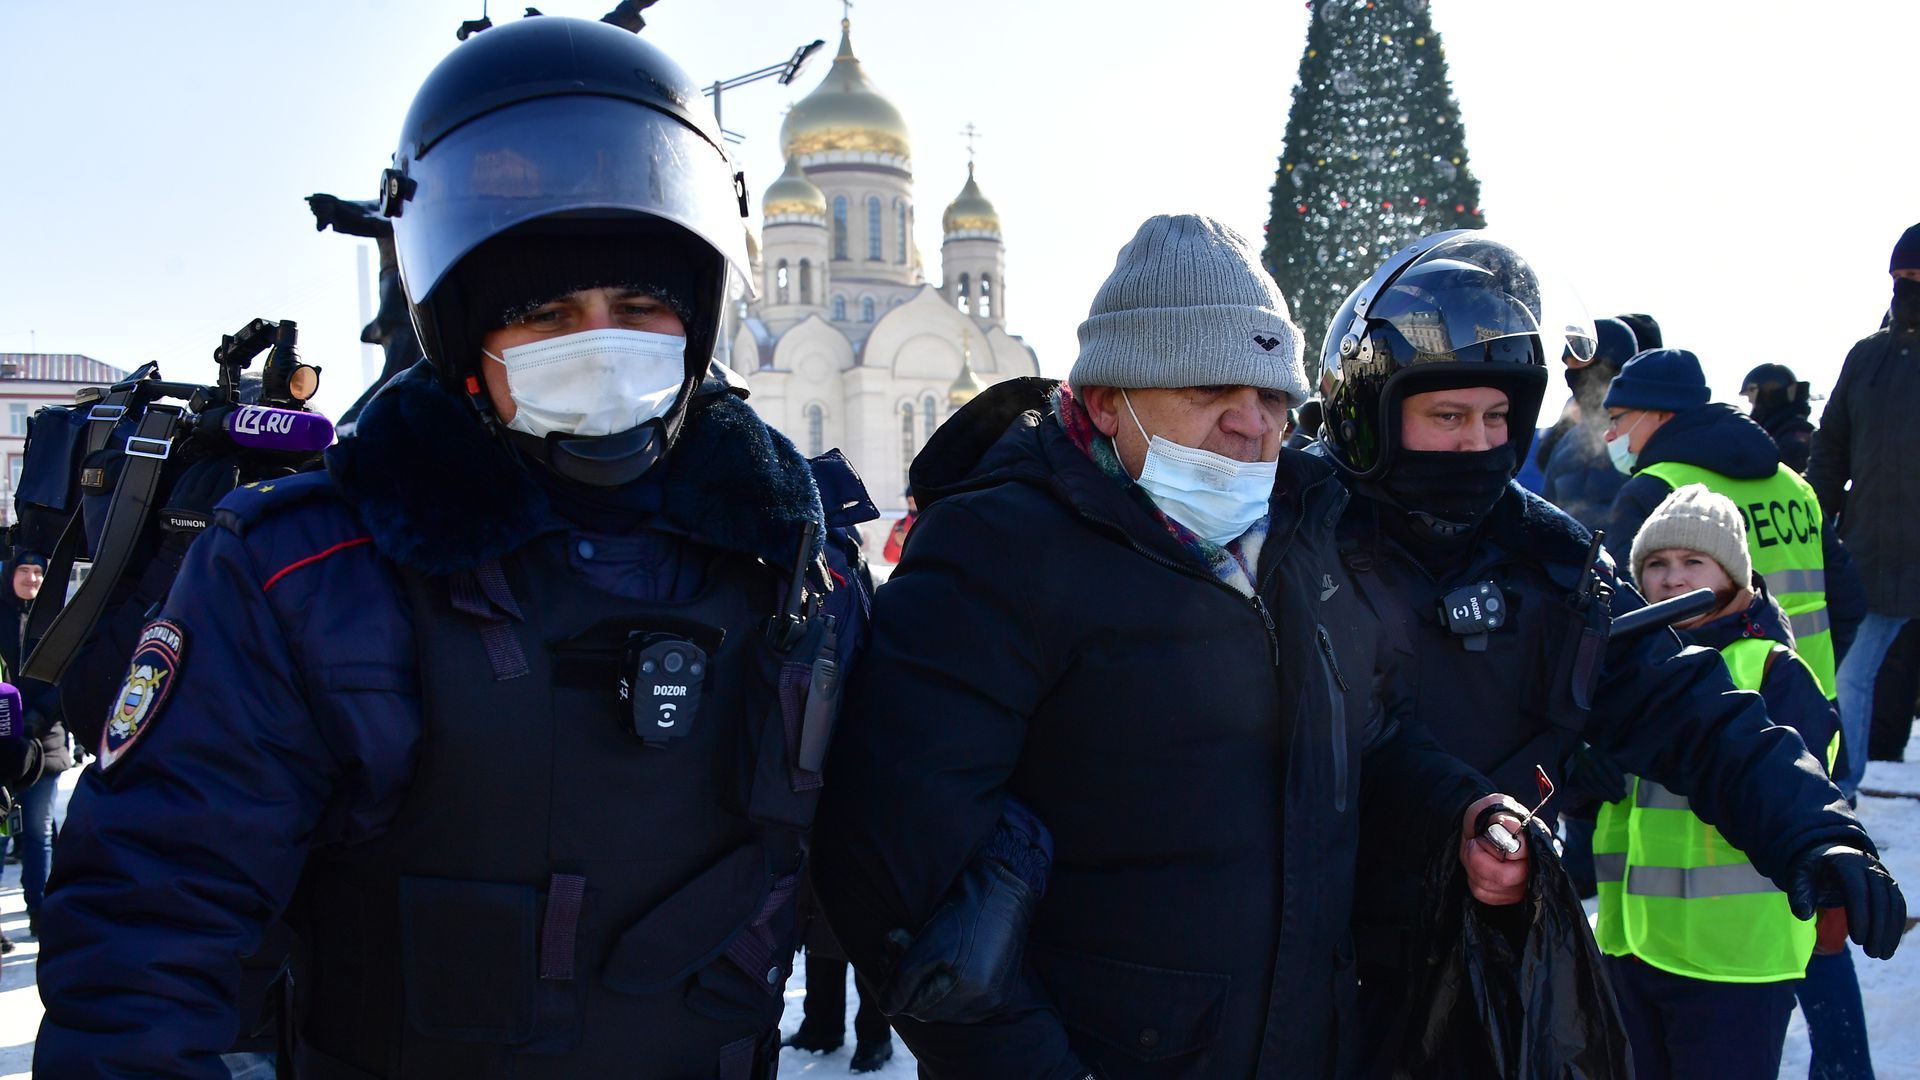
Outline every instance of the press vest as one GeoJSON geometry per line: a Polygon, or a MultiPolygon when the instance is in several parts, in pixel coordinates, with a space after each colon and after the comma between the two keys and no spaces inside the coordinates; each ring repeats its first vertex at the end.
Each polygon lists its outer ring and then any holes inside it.
{"type": "Polygon", "coordinates": [[[699,596],[685,603],[644,603],[597,591],[568,567],[562,534],[550,534],[476,574],[437,579],[401,571],[417,639],[423,727],[415,779],[391,827],[375,841],[313,856],[296,908],[309,950],[300,967],[301,1077],[761,1077],[777,1054],[777,1026],[794,935],[792,895],[820,778],[793,765],[812,649],[820,634],[784,653],[769,645],[769,620],[785,592],[780,575],[756,559],[715,553],[699,596]],[[622,682],[634,644],[658,633],[695,642],[709,660],[687,734],[649,746],[636,733],[655,707],[622,682]]]}
{"type": "Polygon", "coordinates": [[[1825,696],[1836,699],[1835,664],[1826,598],[1822,531],[1825,523],[1817,496],[1809,484],[1794,471],[1781,464],[1773,476],[1760,479],[1735,479],[1697,466],[1668,461],[1649,465],[1639,471],[1658,477],[1676,489],[1687,484],[1700,483],[1738,504],[1747,528],[1747,542],[1754,570],[1764,576],[1768,591],[1787,614],[1794,638],[1793,649],[1812,671],[1825,696]]]}
{"type": "MultiPolygon", "coordinates": [[[[1687,799],[1646,778],[1635,777],[1626,799],[1604,805],[1598,813],[1593,841],[1600,912],[1595,932],[1602,951],[1615,956],[1633,955],[1654,966],[1679,975],[1715,982],[1756,983],[1802,978],[1815,940],[1815,923],[1793,917],[1786,897],[1714,828],[1693,815],[1687,799]]],[[[1766,639],[1740,638],[1721,650],[1734,684],[1741,689],[1758,691],[1765,676],[1768,655],[1777,645],[1766,639]]],[[[1830,770],[1839,749],[1837,733],[1827,748],[1826,759],[1830,770]]],[[[1780,662],[1797,662],[1789,653],[1780,662]]]]}

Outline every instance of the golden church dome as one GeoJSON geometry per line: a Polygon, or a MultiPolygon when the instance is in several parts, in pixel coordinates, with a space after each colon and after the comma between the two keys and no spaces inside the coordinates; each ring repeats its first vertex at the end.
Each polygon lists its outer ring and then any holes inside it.
{"type": "Polygon", "coordinates": [[[941,217],[945,235],[968,234],[986,234],[997,237],[1001,234],[1001,223],[996,209],[981,191],[974,177],[973,166],[969,163],[967,181],[959,195],[948,206],[941,217]]]}
{"type": "Polygon", "coordinates": [[[849,23],[843,19],[840,47],[829,73],[817,88],[791,108],[782,126],[782,145],[785,155],[803,157],[834,151],[874,153],[904,159],[911,158],[908,129],[898,109],[873,87],[851,47],[849,23]]]}
{"type": "Polygon", "coordinates": [[[764,219],[770,222],[782,217],[803,216],[825,220],[827,213],[827,202],[824,193],[809,180],[800,166],[797,156],[790,155],[787,159],[785,170],[765,192],[762,205],[764,219]]]}

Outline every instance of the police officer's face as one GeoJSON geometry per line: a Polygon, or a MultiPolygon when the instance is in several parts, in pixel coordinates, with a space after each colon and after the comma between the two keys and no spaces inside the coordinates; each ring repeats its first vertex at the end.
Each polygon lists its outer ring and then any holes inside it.
{"type": "Polygon", "coordinates": [[[1414,394],[1403,399],[1401,409],[1401,444],[1407,451],[1478,452],[1496,448],[1508,442],[1509,399],[1505,392],[1491,387],[1470,387],[1414,394]]]}
{"type": "MultiPolygon", "coordinates": [[[[1725,597],[1735,589],[1734,583],[1719,563],[1710,556],[1697,550],[1681,548],[1655,550],[1647,556],[1642,564],[1639,580],[1647,599],[1652,602],[1658,602],[1702,588],[1711,588],[1717,596],[1725,597]]],[[[1713,617],[1711,611],[1703,619],[1713,617]]]]}
{"type": "Polygon", "coordinates": [[[1144,466],[1149,436],[1157,436],[1182,445],[1206,450],[1241,462],[1276,461],[1284,436],[1290,398],[1283,392],[1246,386],[1220,386],[1171,389],[1128,389],[1124,400],[1118,388],[1086,387],[1081,395],[1098,430],[1113,440],[1119,457],[1130,475],[1137,479],[1144,466]]]}
{"type": "MultiPolygon", "coordinates": [[[[496,357],[503,355],[506,349],[591,330],[617,328],[672,335],[685,335],[684,323],[666,302],[657,297],[623,288],[604,287],[581,290],[542,306],[515,323],[488,333],[482,339],[482,349],[496,357]]],[[[482,356],[482,377],[500,422],[510,422],[518,409],[510,396],[504,363],[482,356]]]]}

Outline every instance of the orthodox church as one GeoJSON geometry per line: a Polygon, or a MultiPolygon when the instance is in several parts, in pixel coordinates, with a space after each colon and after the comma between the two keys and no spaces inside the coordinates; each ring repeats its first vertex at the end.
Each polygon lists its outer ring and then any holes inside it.
{"type": "MultiPolygon", "coordinates": [[[[888,518],[904,514],[908,465],[940,422],[993,382],[1040,373],[1034,350],[1006,330],[1007,293],[1000,219],[969,170],[964,185],[943,213],[940,284],[929,284],[913,233],[915,215],[910,138],[903,116],[869,81],[851,46],[849,24],[843,19],[838,54],[822,83],[788,112],[781,133],[786,169],[763,194],[762,235],[748,238],[759,295],[733,314],[729,363],[747,381],[756,411],[810,456],[839,446],[860,472],[877,505],[888,518]]],[[[866,527],[868,546],[877,554],[888,520],[866,527]]]]}

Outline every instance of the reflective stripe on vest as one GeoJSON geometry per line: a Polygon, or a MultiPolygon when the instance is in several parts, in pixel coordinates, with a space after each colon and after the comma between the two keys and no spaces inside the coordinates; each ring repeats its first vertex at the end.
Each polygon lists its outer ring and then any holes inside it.
{"type": "Polygon", "coordinates": [[[1697,466],[1663,461],[1638,470],[1663,480],[1675,489],[1696,482],[1732,500],[1739,507],[1747,529],[1747,542],[1754,570],[1765,579],[1769,592],[1787,615],[1794,635],[1793,648],[1813,672],[1824,694],[1832,701],[1837,695],[1830,625],[1826,604],[1822,530],[1826,526],[1818,498],[1809,484],[1794,471],[1780,464],[1773,476],[1757,479],[1736,479],[1697,466]]]}
{"type": "MultiPolygon", "coordinates": [[[[1811,954],[1815,925],[1793,918],[1785,895],[1753,867],[1747,857],[1691,812],[1688,799],[1651,780],[1635,777],[1628,798],[1602,806],[1597,819],[1593,844],[1600,905],[1595,934],[1603,953],[1635,956],[1651,965],[1676,974],[1707,981],[1753,983],[1801,978],[1811,954]]],[[[1733,683],[1742,690],[1759,690],[1775,642],[1748,638],[1735,641],[1721,650],[1733,683]]]]}

